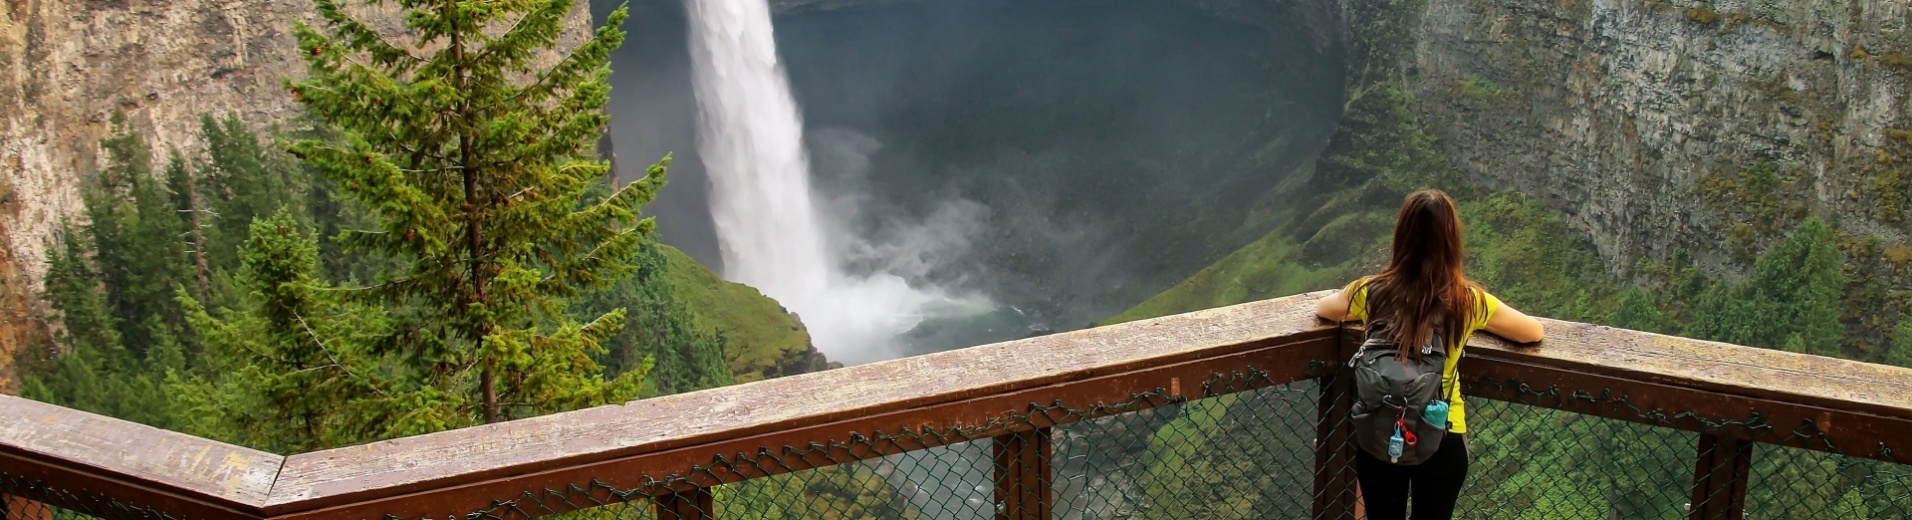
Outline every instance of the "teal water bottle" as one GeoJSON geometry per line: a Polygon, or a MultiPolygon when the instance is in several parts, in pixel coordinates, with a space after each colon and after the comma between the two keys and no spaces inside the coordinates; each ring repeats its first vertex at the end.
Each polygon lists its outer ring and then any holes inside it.
{"type": "Polygon", "coordinates": [[[1388,451],[1391,458],[1390,463],[1398,463],[1399,459],[1402,455],[1404,451],[1405,440],[1402,434],[1401,426],[1398,421],[1394,432],[1389,441],[1389,446],[1388,451]]]}
{"type": "Polygon", "coordinates": [[[1449,405],[1444,401],[1435,401],[1430,403],[1424,408],[1423,417],[1423,421],[1438,428],[1446,428],[1449,411],[1449,405]]]}

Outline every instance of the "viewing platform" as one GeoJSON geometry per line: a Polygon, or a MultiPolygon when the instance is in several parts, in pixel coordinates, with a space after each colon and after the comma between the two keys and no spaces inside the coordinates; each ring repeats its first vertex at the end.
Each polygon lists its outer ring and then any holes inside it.
{"type": "MultiPolygon", "coordinates": [[[[911,519],[1360,518],[1349,424],[1350,382],[1340,369],[1359,343],[1360,332],[1315,318],[1316,293],[350,447],[282,456],[8,396],[0,396],[0,518],[347,519],[500,518],[679,519],[894,518],[911,519]]],[[[1545,320],[1549,339],[1527,348],[1476,335],[1461,363],[1473,469],[1460,503],[1462,518],[1912,519],[1912,370],[1575,323],[1545,320]]]]}

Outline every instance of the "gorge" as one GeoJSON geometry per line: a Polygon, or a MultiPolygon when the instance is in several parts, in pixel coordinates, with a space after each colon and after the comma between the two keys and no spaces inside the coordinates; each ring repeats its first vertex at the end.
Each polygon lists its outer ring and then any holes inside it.
{"type": "MultiPolygon", "coordinates": [[[[538,52],[490,62],[447,50],[452,67],[410,68],[378,40],[408,38],[390,9],[352,3],[371,31],[291,41],[290,24],[318,20],[307,0],[12,0],[0,8],[0,370],[0,391],[273,453],[327,454],[486,431],[511,437],[513,454],[625,441],[604,456],[632,464],[632,445],[673,431],[692,445],[651,445],[715,479],[657,502],[755,518],[989,518],[1011,494],[992,492],[1013,471],[1070,506],[1059,518],[1252,518],[1306,515],[1321,466],[1275,462],[1325,456],[1333,378],[1254,391],[1274,369],[1292,381],[1322,378],[1345,332],[1317,322],[1307,296],[1041,338],[1032,337],[1332,288],[1378,267],[1401,195],[1431,185],[1455,194],[1467,232],[1467,274],[1512,306],[1561,321],[1535,357],[1488,345],[1480,391],[1483,453],[1470,498],[1507,517],[1670,518],[1697,513],[1680,489],[1721,474],[1706,470],[1727,427],[1814,443],[1822,399],[1799,407],[1806,434],[1741,413],[1685,414],[1628,389],[1705,382],[1695,374],[1782,359],[1691,396],[1768,405],[1761,374],[1900,370],[1757,348],[1912,367],[1912,244],[1907,243],[1907,8],[1894,0],[1559,0],[636,0],[621,49],[580,59],[608,75],[564,76],[576,98],[518,97],[513,74],[547,68],[622,3],[560,0],[485,4],[529,19],[538,52]],[[337,72],[280,91],[307,60],[346,68],[357,53],[385,61],[379,73],[433,78],[397,90],[337,72]],[[601,418],[635,410],[645,419],[608,428],[518,429],[568,413],[601,418]],[[830,428],[830,444],[767,437],[798,413],[830,428]],[[1018,338],[1024,341],[716,390],[722,386],[1018,338]],[[937,407],[966,409],[947,438],[914,413],[937,407]],[[1559,348],[1592,352],[1569,365],[1507,368],[1559,348]],[[1737,344],[1701,358],[1660,355],[1710,341],[1737,344]],[[1668,420],[1706,423],[1698,432],[1624,427],[1668,420]],[[991,468],[1012,454],[1061,471],[991,468]],[[669,185],[635,217],[670,154],[669,185]],[[842,439],[889,448],[837,459],[842,439]],[[741,483],[738,460],[779,465],[741,483]],[[1035,430],[1004,435],[1001,407],[1035,430]],[[1288,331],[1252,339],[1228,331],[1273,325],[1288,331]],[[1586,378],[1543,391],[1525,378],[1586,378]],[[986,372],[1014,366],[1016,389],[986,372]],[[709,436],[730,423],[742,444],[709,436]],[[507,108],[472,107],[467,92],[507,108]],[[1050,413],[1084,421],[1036,423],[1050,413]]],[[[1905,475],[1842,462],[1856,451],[1774,458],[1741,442],[1738,473],[1790,472],[1746,491],[1749,517],[1900,518],[1905,475]]],[[[645,515],[647,506],[594,480],[590,515],[645,515]]],[[[454,458],[473,480],[440,481],[462,490],[559,474],[543,466],[507,478],[454,458]]],[[[466,20],[467,38],[492,39],[484,16],[439,3],[411,20],[466,20]]]]}
{"type": "MultiPolygon", "coordinates": [[[[843,223],[870,241],[850,270],[898,269],[921,280],[987,295],[1013,310],[984,322],[994,337],[921,339],[924,350],[1072,328],[1116,314],[1282,226],[1306,265],[1341,263],[1338,238],[1378,236],[1372,224],[1324,209],[1359,201],[1326,196],[1369,180],[1320,174],[1310,157],[1359,141],[1361,128],[1333,122],[1344,110],[1392,92],[1433,154],[1474,185],[1526,194],[1593,248],[1604,271],[1630,279],[1641,262],[1666,263],[1683,256],[1710,273],[1736,276],[1808,214],[1837,224],[1852,271],[1879,280],[1884,324],[1850,327],[1864,342],[1881,343],[1904,306],[1905,225],[1908,73],[1907,7],[1885,0],[1774,2],[1584,0],[1541,4],[1496,0],[1190,0],[1170,3],[976,2],[781,0],[773,2],[779,37],[823,191],[841,196],[830,206],[864,208],[843,223]],[[965,243],[908,243],[923,226],[953,226],[965,243]],[[1180,92],[1179,103],[1143,93],[1180,92]],[[1255,125],[1279,118],[1284,131],[1255,125]]],[[[51,230],[78,206],[76,180],[96,168],[107,115],[122,112],[160,148],[195,149],[189,130],[203,111],[234,111],[255,126],[290,120],[293,105],[276,87],[279,74],[297,74],[286,25],[313,18],[305,2],[15,2],[0,15],[0,226],[8,251],[0,268],[8,344],[16,348],[45,311],[35,304],[51,230]]],[[[674,183],[655,206],[665,240],[720,270],[695,142],[682,6],[650,1],[635,4],[631,39],[618,59],[612,133],[627,178],[650,159],[675,151],[674,183]]]]}

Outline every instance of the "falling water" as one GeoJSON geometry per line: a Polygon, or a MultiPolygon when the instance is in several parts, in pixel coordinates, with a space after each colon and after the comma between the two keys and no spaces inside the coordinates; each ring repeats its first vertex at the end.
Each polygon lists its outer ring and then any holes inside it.
{"type": "Polygon", "coordinates": [[[804,149],[801,119],[776,50],[767,0],[686,0],[694,86],[699,112],[699,152],[712,181],[711,205],[727,279],[758,288],[799,315],[819,348],[831,359],[853,364],[894,357],[895,338],[922,321],[924,307],[943,299],[933,292],[914,289],[901,278],[887,273],[853,276],[845,273],[830,237],[830,224],[820,215],[811,189],[809,159],[804,149]]]}

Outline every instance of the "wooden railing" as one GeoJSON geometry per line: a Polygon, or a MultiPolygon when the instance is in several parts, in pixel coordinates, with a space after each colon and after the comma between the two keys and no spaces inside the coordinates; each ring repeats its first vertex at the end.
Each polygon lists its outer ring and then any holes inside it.
{"type": "MultiPolygon", "coordinates": [[[[540,515],[648,497],[662,518],[709,518],[715,487],[779,473],[897,454],[972,439],[993,438],[998,518],[1052,518],[1049,428],[1214,394],[1203,382],[1252,366],[1262,386],[1319,380],[1319,418],[1337,418],[1349,404],[1346,378],[1336,374],[1358,335],[1313,317],[1317,293],[502,423],[289,456],[272,454],[12,397],[0,396],[0,475],[15,483],[1,510],[7,519],[32,517],[52,506],[113,517],[117,510],[163,513],[178,518],[437,518],[498,509],[507,500],[515,514],[540,515]],[[772,466],[713,463],[798,446],[797,462],[772,466]],[[1088,412],[1059,416],[1028,413],[1031,403],[1068,403],[1088,412]],[[843,443],[885,431],[960,431],[962,435],[885,436],[882,442],[843,443]],[[1165,399],[1135,401],[1141,392],[1159,392],[1165,399]],[[1104,403],[1134,403],[1126,407],[1098,409],[1104,403]]],[[[1679,338],[1577,323],[1547,321],[1549,339],[1538,347],[1519,347],[1481,336],[1470,345],[1462,369],[1469,395],[1702,433],[1695,463],[1693,518],[1739,518],[1755,441],[1903,464],[1912,463],[1912,370],[1679,338]],[[1776,437],[1754,425],[1692,419],[1757,417],[1769,425],[1813,424],[1819,435],[1776,437]],[[1681,410],[1687,418],[1641,410],[1681,410]]],[[[1341,420],[1317,422],[1312,512],[1317,519],[1349,516],[1356,508],[1349,432],[1341,420]]]]}

